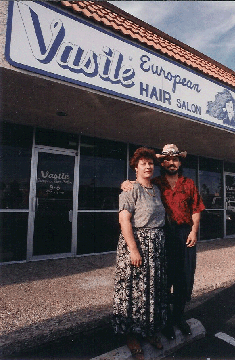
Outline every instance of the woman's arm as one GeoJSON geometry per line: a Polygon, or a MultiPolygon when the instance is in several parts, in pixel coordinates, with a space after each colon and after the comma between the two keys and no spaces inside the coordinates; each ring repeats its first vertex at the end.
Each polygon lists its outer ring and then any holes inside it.
{"type": "Polygon", "coordinates": [[[121,226],[122,233],[126,242],[130,252],[131,262],[132,265],[138,266],[142,265],[142,259],[136,244],[133,233],[131,221],[132,214],[130,213],[126,210],[123,210],[119,212],[119,222],[121,226]]]}

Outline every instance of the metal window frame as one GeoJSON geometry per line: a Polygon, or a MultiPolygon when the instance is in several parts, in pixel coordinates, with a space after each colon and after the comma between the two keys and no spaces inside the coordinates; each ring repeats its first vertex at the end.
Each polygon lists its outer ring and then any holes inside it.
{"type": "Polygon", "coordinates": [[[79,171],[78,167],[79,163],[78,155],[78,151],[74,150],[54,147],[41,145],[35,145],[35,135],[34,137],[33,147],[32,151],[31,168],[30,190],[29,197],[29,214],[28,221],[27,244],[27,254],[26,259],[27,261],[38,260],[53,258],[71,257],[76,255],[77,245],[77,211],[78,197],[79,175],[79,171]],[[34,232],[35,210],[36,188],[37,175],[38,159],[38,155],[40,152],[45,153],[49,153],[61,155],[72,156],[74,157],[74,168],[73,191],[73,208],[72,225],[71,248],[71,252],[67,253],[63,253],[46,255],[34,256],[33,253],[33,240],[34,232]]]}

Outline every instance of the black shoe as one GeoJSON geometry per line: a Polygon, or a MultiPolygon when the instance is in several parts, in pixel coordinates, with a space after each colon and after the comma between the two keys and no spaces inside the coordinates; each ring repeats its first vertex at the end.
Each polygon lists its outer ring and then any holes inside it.
{"type": "Polygon", "coordinates": [[[176,321],[176,325],[180,331],[181,331],[183,335],[192,335],[192,334],[191,330],[189,326],[185,320],[181,320],[177,322],[176,321]]]}
{"type": "Polygon", "coordinates": [[[175,333],[172,325],[169,325],[167,326],[161,331],[164,336],[169,340],[173,340],[177,337],[175,337],[175,333]]]}

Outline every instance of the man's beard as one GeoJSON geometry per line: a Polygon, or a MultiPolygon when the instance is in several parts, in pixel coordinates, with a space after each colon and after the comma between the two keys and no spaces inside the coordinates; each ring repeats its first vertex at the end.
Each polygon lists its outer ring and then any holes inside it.
{"type": "Polygon", "coordinates": [[[173,167],[171,170],[166,168],[164,169],[167,174],[170,175],[174,175],[178,173],[178,169],[176,168],[173,169],[173,167]]]}

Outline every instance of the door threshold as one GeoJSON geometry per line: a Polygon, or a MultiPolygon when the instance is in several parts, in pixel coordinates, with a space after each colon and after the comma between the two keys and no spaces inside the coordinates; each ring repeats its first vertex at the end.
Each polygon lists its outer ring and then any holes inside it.
{"type": "Polygon", "coordinates": [[[75,256],[71,253],[61,253],[59,254],[42,255],[33,256],[30,260],[29,258],[28,261],[38,261],[51,259],[55,259],[66,258],[73,257],[75,256]]]}

